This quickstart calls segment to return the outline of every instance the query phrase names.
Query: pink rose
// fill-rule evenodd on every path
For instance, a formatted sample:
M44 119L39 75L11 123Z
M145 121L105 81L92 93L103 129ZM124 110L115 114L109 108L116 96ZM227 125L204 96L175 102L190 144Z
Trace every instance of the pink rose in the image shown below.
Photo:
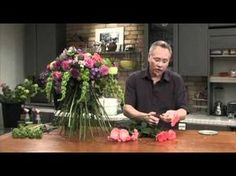
M62 73L58 71L54 71L52 74L53 79L56 80L61 80L62 74Z
M156 141L162 142L168 140L168 133L165 131L163 131L159 133L156 135Z
M175 131L171 130L169 130L168 133L168 140L171 140L176 139L176 135Z
M92 59L93 59L97 62L101 62L103 59L98 53L94 53L93 57L92 55Z
M176 112L175 116L171 121L171 125L173 128L176 124L176 123L180 121L180 118L177 114Z
M106 65L102 65L99 69L100 74L103 76L108 75L109 71L109 69Z
M128 130L124 129L113 128L110 134L110 136L108 136L108 140L112 140L120 142L125 142L133 140L133 141L138 139L138 136L139 134L137 129L134 129L134 133L133 131L132 136L130 136Z
M93 68L95 64L95 61L94 60L90 58L87 58L83 61L85 62L85 66L89 68Z
M63 70L67 71L68 70L69 70L73 61L70 59L68 60L66 60L62 62L62 66Z
M139 135L139 133L137 129L134 129L134 133L133 131L131 138L133 140L137 140Z
M119 134L120 130L117 128L113 128L110 134L110 136L108 136L108 139L110 139L118 141L119 139Z
M130 141L131 139L131 138L128 131L125 129L120 129L120 137L119 135L120 141L125 142L126 141Z

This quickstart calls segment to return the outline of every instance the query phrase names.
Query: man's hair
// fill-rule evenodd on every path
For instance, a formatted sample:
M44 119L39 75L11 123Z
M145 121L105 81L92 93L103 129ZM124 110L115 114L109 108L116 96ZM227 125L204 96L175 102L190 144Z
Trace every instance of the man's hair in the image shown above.
M153 50L157 47L159 46L160 47L168 49L170 53L170 56L172 56L172 49L170 45L171 44L169 44L166 42L162 40L157 40L159 41L156 41L153 43L152 44L150 47L149 51L149 55L152 54Z

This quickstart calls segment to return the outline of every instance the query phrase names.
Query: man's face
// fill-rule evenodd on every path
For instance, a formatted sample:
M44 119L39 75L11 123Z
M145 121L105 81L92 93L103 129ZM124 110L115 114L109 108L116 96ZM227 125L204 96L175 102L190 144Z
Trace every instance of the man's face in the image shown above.
M149 64L151 73L151 75L156 77L160 77L167 68L169 64L171 55L168 49L157 46L149 56L148 59Z

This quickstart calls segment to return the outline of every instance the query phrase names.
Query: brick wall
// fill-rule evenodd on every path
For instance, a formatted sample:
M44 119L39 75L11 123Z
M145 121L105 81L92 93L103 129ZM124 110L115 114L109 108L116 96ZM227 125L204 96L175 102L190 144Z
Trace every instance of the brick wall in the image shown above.
M81 23L79 24L67 24L66 33L66 35L67 47L73 45L77 47L86 48L91 48L93 45L95 41L95 29L107 28L124 27L124 46L129 45L133 45L136 51L142 52L141 53L141 60L142 60L144 48L143 42L144 40L144 25L142 24L122 23L114 23L104 24L98 23L100 24L94 23ZM119 81L123 88L124 90L125 82L125 81L129 74L129 72L119 72Z
M134 45L134 46L136 50L141 52L142 56L141 56L144 60L147 56L143 56L144 44L143 46L144 36L144 25L142 24L120 23L116 24L112 23L107 24L97 23L81 23L79 24L67 24L67 28L66 35L67 46L74 45L77 47L92 47L95 41L95 29L105 28L120 27L124 27L124 45L128 45L130 44ZM191 112L195 112L200 110L202 111L206 111L203 109L199 109L193 108L193 105L196 105L196 102L192 100L199 92L204 92L206 89L207 85L207 81L206 77L184 77L185 82L187 89L188 96L189 108ZM126 78L129 76L129 72L119 72L119 80L124 90L125 82ZM78 42L73 41L79 37L77 36L81 37L82 41ZM205 104L203 101L202 105L206 105L206 101Z
M79 24L67 24L66 35L67 46L72 45L74 45L83 47L92 47L95 41L95 29L108 28L120 27L124 27L124 45L130 45L130 44L134 45L135 49L138 51L143 52L144 46L143 47L144 35L144 25L142 24L122 23L114 23L104 24L98 23L100 24L94 23L81 23ZM73 41L79 36L84 40L80 42L76 41L78 42Z

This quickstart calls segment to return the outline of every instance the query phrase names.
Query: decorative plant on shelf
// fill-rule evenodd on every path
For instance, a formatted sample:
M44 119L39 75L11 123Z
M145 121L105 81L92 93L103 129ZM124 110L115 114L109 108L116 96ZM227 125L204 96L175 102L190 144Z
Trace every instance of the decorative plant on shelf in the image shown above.
M1 90L2 88L2 92L0 95L0 102L3 103L23 103L29 100L30 98L35 96L39 90L38 86L39 85L32 82L34 81L27 79L25 79L23 83L18 84L14 89L14 90L9 87L6 83L1 83L0 86Z
M61 132L67 136L72 137L77 137L84 140L89 133L92 137L100 132L109 133L111 126L109 119L104 109L99 100L99 98L105 95L107 86L112 84L112 94L122 99L120 89L115 77L117 73L117 69L108 58L102 58L98 53L90 53L72 46L63 50L62 54L49 64L47 68L49 72L46 85L46 92L49 99L56 95L60 95L59 102L60 101L58 117L58 124L61 128ZM119 90L117 93L114 91Z
M28 79L25 79L23 83L18 84L14 89L12 89L5 83L1 83L0 86L1 90L2 88L2 93L0 93L0 101L2 104L3 119L4 123L4 127L8 128L13 127L17 127L17 123L20 119L21 109L21 105L30 100L30 98L35 96L39 90L38 84L33 83L33 81Z

